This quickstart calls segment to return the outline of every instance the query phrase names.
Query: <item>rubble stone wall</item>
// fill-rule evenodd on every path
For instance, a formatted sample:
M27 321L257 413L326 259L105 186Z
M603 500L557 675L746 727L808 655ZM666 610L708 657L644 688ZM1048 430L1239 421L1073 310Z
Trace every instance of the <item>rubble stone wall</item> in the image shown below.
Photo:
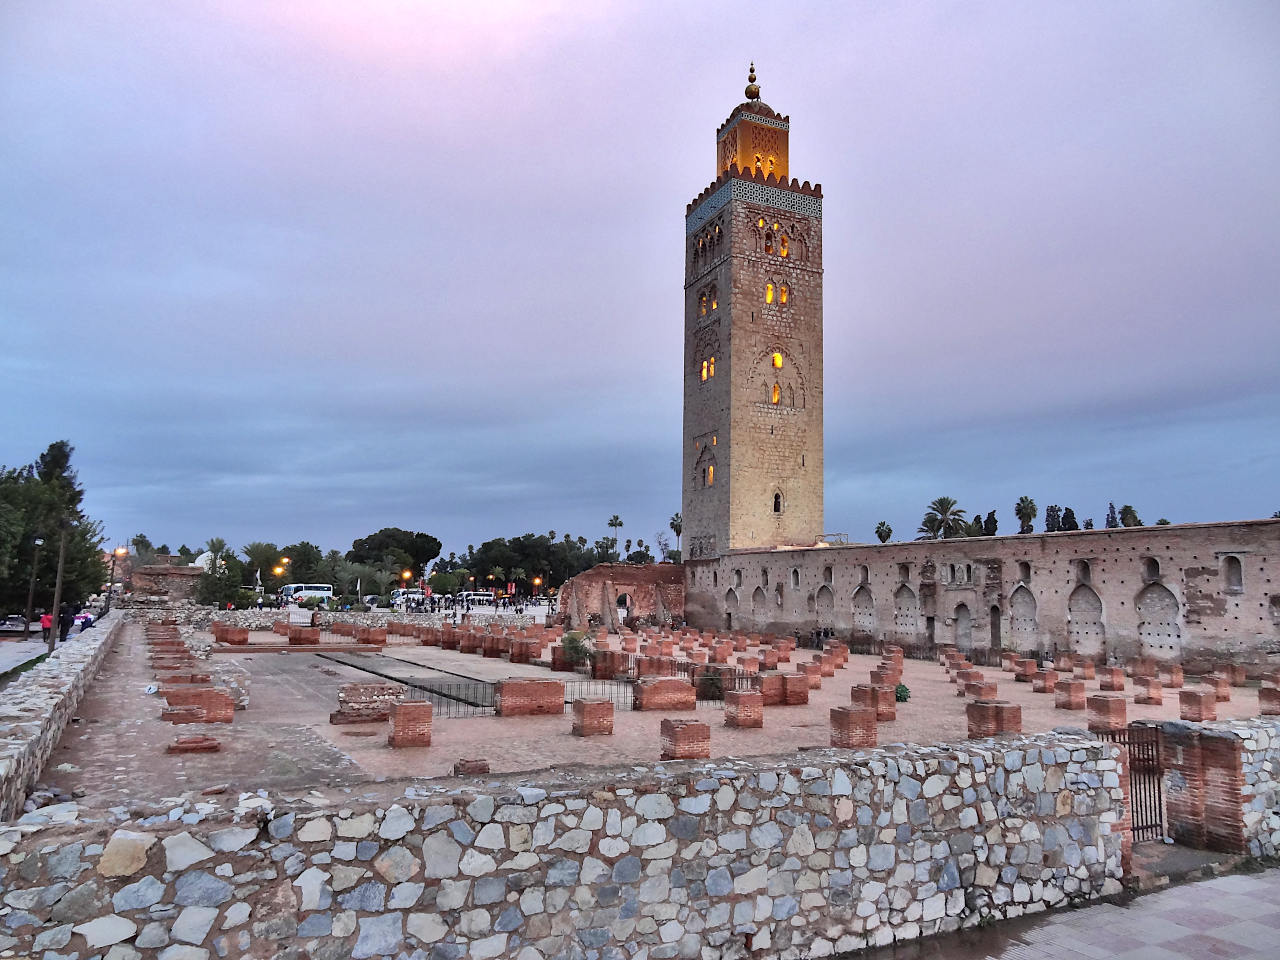
M9 821L21 813L27 794L39 778L65 728L77 709L90 681L110 649L123 622L119 613L113 611L87 631L72 635L46 659L21 675L0 693L0 820Z
M194 603L160 604L136 603L123 605L132 620L143 623L172 619L180 625L206 631L214 621L255 631L268 631L276 621L287 620L288 611L276 608L239 610L222 610ZM447 621L444 613L408 613L387 609L379 609L366 612L318 611L318 622L322 628L340 622L372 627L385 627L392 621L438 627ZM496 622L514 627L525 627L542 620L544 616L537 614L498 614L491 612L478 612L474 607L468 619L472 625L483 626Z
M328 800L317 793L288 802L249 792L231 800L198 796L141 818L138 810L76 811L72 803L26 815L21 830L0 828L0 849L12 865L0 878L0 946L92 954L120 944L111 957L229 956L392 957L418 949L430 958L674 957L769 958L814 957L926 935L1120 892L1124 806L1121 747L1080 737L1051 735L855 753L833 750L772 758L675 763L547 775L423 783L381 800Z

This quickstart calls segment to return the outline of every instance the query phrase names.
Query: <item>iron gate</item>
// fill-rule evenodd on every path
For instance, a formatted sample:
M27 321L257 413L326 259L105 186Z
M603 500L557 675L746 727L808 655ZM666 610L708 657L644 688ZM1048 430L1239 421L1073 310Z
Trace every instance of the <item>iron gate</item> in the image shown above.
M1164 802L1162 784L1163 775L1160 727L1139 720L1120 730L1095 734L1100 739L1128 747L1130 787L1131 829L1135 841L1160 840L1165 836Z

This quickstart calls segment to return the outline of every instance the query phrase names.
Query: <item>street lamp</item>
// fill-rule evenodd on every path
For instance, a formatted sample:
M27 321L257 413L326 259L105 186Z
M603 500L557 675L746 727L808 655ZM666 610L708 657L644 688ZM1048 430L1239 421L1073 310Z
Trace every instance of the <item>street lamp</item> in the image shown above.
M34 592L40 549L45 541L38 537L34 539L34 550L28 596L25 611L23 640L29 639L29 628L33 613Z
M106 600L103 610L104 615L110 611L111 600L114 588L115 578L115 572L117 560L128 554L127 547L120 546L113 550L110 575L109 580Z
M66 545L69 531L79 525L76 520L64 520L60 524L59 551L54 594L51 611L53 619L53 624L47 643L48 653L53 653L60 634L61 610L61 601L66 551Z
M543 582L541 576L535 576L532 581L532 585L534 586L535 590L535 596L540 596L540 589Z

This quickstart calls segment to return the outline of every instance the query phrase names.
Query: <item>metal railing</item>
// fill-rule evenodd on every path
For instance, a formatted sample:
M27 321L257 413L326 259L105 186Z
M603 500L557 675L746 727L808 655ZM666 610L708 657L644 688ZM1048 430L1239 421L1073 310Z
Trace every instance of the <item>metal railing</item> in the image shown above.
M411 701L430 701L433 705L433 711L436 716L444 718L456 718L494 715L496 711L496 684L482 681L444 681L426 680L409 682L400 680L406 687L405 699Z

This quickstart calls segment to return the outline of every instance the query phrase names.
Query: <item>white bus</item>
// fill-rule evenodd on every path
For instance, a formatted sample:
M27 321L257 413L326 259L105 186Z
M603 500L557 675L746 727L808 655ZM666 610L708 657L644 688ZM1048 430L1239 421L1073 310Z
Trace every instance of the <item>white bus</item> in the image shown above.
M297 602L305 599L316 598L324 600L332 600L334 596L334 587L330 584L288 584L281 588L280 595L287 602Z
M468 602L477 605L492 605L494 602L494 596L491 592L479 591L465 591L460 594L461 601L465 603Z

